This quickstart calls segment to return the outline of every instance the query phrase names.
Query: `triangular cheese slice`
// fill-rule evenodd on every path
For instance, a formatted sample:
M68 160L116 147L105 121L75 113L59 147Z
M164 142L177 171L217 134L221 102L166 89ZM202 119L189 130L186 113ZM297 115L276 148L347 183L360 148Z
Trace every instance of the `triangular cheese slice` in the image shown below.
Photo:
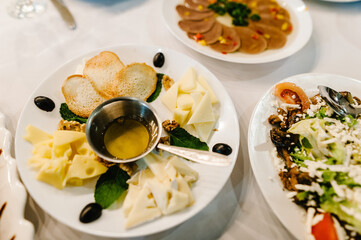
M164 213L165 215L173 213L185 208L188 204L189 202L188 195L185 193L181 192L177 190L172 189L171 194L171 198L170 198L168 206L165 212Z
M200 102L197 106L192 116L187 123L188 124L192 124L196 123L205 122L215 121L215 117L213 111L213 109L210 96L208 92L207 92L203 97Z
M170 182L161 183L160 181L155 178L151 179L148 179L147 183L148 183L150 190L151 191L156 203L158 208L164 213L166 210L168 203L168 194L171 189L170 188Z
M172 111L176 108L177 102L178 93L179 87L179 82L177 82L173 84L170 89L169 88L163 96L162 96L161 100L164 105L171 111Z
M191 91L196 88L196 86L197 76L195 71L194 68L190 67L183 76L179 82L179 90L183 92L188 93Z
M218 99L215 94L211 87L209 85L207 81L204 76L200 75L199 74L198 81L210 94L211 100L213 105L214 104L218 102Z
M207 142L207 141L213 130L215 125L216 121L211 121L213 122L207 122L197 123L193 124L197 132L197 134L201 141Z
M56 146L60 146L65 144L69 144L73 142L77 141L81 139L85 139L85 133L81 132L66 130L59 130L54 132L54 147Z
M154 153L150 153L144 157L144 160L147 165L154 175L155 177L161 181L162 181L168 177L167 174L166 170L165 172L166 159L164 159L158 155L152 154Z
M125 228L128 228L133 227L142 223L156 218L161 216L161 209L157 208L155 203L154 198L149 198L148 196L151 192L147 185L139 192L139 193L129 214L125 224Z
M26 134L23 138L33 144L36 144L43 141L48 140L53 138L53 136L31 125L28 125L26 128Z

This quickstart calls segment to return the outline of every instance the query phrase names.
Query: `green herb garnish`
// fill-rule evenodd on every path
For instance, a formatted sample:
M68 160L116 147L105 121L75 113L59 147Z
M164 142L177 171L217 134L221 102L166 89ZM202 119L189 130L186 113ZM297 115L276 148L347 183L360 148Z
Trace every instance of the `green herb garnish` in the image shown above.
M126 172L120 169L118 165L113 165L103 174L99 178L96 184L95 192L94 194L95 202L101 205L103 209L107 208L119 198L122 194L122 193L128 189L128 185L126 182L130 177Z
M157 73L157 82L155 91L151 94L146 101L149 102L149 103L154 101L159 95L162 89L162 81L164 74L161 73Z
M238 26L248 26L249 22L248 23L248 19L251 19L253 21L258 21L261 19L260 15L256 14L251 14L251 9L245 4L235 2L227 0L218 0L214 3L209 5L208 8L212 10L216 13L220 15L224 15L227 13L233 18L232 23L233 25Z
M168 132L170 137L170 145L172 145L182 147L191 148L195 149L208 151L209 149L207 143L203 142L198 138L190 134L184 129L180 127L178 127L172 130L173 131Z
M76 121L80 123L86 123L87 119L88 118L85 118L78 116L71 111L66 103L62 103L60 107L60 111L59 111L61 116L64 120L71 121Z

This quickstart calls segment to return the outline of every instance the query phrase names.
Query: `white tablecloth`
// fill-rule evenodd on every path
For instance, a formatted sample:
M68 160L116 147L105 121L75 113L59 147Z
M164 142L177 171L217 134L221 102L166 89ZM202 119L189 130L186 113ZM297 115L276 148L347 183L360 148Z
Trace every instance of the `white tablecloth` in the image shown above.
M198 53L184 45L169 32L162 18L161 11L162 0L65 0L65 4L69 7L77 22L77 29L73 31L68 29L49 0L46 12L32 19L16 19L9 16L6 11L6 7L11 0L1 0L0 6L0 111L6 115L8 128L14 136L21 111L29 96L42 81L64 63L88 51L109 46L131 43L159 45L185 53L203 64L213 72L224 85L235 104L239 119L241 140L239 153L236 165L230 179L216 198L200 213L188 221L168 231L145 238L154 239L294 239L279 221L265 201L253 175L250 165L247 146L247 132L252 111L260 97L275 83L287 77L298 74L312 72L339 74L361 80L361 2L347 3L337 3L314 0L305 0L313 19L314 29L312 37L306 46L297 53L283 60L271 63L254 65L228 63L213 59ZM97 240L101 238L84 234L70 228L58 222L44 212L30 198L26 207L26 217L34 223L36 231L35 239L57 240L64 239L86 239Z

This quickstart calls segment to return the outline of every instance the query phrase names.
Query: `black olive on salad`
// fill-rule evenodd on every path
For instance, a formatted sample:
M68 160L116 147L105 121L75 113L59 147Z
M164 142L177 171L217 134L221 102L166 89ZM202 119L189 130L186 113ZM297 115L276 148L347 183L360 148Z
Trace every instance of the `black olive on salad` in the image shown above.
M36 106L42 110L49 112L53 110L55 108L55 104L54 101L47 97L43 96L38 96L34 98L34 102Z
M213 152L219 153L227 156L231 154L232 152L232 148L228 145L224 143L218 143L214 145L212 149Z
M155 67L159 67L159 68L163 66L165 61L165 58L163 53L159 52L154 56L153 61L153 63Z
M96 220L101 216L102 212L102 208L100 204L96 203L88 203L83 209L80 214L79 219L82 223L88 223Z

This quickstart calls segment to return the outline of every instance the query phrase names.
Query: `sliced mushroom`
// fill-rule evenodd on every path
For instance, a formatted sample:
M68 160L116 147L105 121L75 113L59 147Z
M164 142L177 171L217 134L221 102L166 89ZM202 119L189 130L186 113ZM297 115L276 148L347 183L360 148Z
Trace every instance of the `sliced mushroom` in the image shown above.
M241 42L241 46L239 50L239 51L250 54L256 54L264 51L267 47L267 43L266 39L255 31L247 27L234 27L234 28L237 32L240 38Z
M228 53L233 52L239 49L241 45L240 37L238 35L237 31L233 28L228 27L224 25L222 25L223 31L221 38L221 40L209 46L213 49L219 52L224 53Z
M207 12L209 11L199 11L189 8L186 7L182 5L178 5L177 4L176 9L180 17L187 20L202 20L206 18L212 17L214 13L211 11Z
M208 44L212 44L216 42L222 34L222 25L218 22L216 20L216 22L211 29L207 32L200 34L202 35L201 39L205 41L207 45ZM192 39L195 39L196 34L192 33L188 33L188 37Z
M196 2L193 0L185 0L184 2L186 7L199 11L213 11L209 9L208 10L208 5L210 4L199 3L201 2Z
M214 17L210 17L212 18L206 18L200 21L186 20L182 20L178 22L178 24L182 30L183 30L189 33L203 33L207 32L212 28L216 21Z
M287 35L283 32L275 27L260 23L253 22L249 24L249 27L254 30L261 35L266 39L268 45L267 49L278 49L283 47L286 43L287 39Z

